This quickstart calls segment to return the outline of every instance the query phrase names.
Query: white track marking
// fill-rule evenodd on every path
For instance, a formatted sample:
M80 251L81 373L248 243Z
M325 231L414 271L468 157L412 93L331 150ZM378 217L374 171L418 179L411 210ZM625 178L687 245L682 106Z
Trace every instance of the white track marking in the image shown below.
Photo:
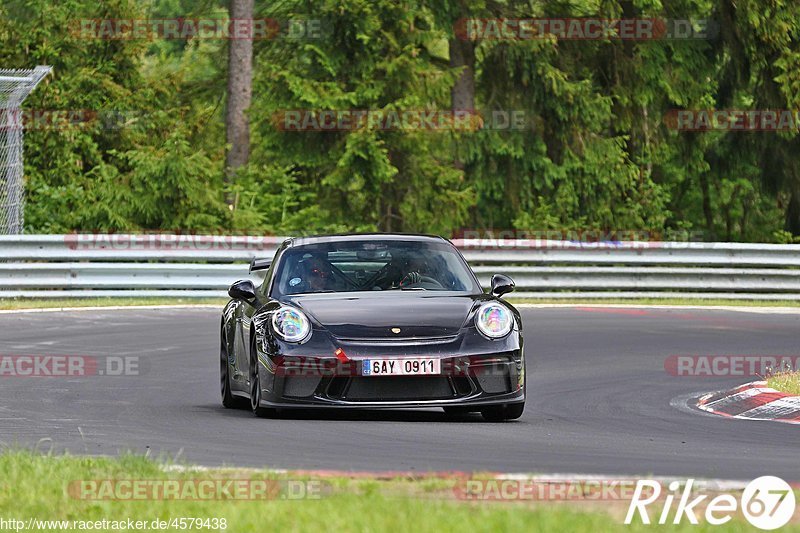
M0 310L0 314L12 314L57 312L88 311L123 310L136 310L181 309L209 309L222 310L223 305L200 304L184 304L179 305L158 305L146 306L142 305L122 306L98 306L76 307L48 308L37 308L9 310Z
M643 309L692 310L710 310L765 314L800 314L800 307L733 306L713 306L691 305L666 305L654 304L650 305L638 304L611 304L573 303L544 303L540 304L532 303L516 303L509 301L510 304L519 309L532 308L573 308L578 307L582 308L613 309Z

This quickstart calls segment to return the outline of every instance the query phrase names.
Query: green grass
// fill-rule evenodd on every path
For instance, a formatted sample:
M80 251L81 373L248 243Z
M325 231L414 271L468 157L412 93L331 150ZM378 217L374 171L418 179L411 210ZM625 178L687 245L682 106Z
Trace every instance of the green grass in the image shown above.
M42 456L23 451L11 451L0 455L0 518L24 520L31 518L46 520L145 520L179 518L225 518L228 531L411 531L415 533L459 531L573 531L594 533L598 531L650 531L667 528L641 525L626 526L621 522L628 502L592 507L585 503L525 503L465 502L452 499L452 490L446 485L406 479L327 479L331 492L319 499L290 500L286 499L192 501L182 500L90 500L77 498L68 492L69 482L84 480L176 479L180 480L243 477L250 479L282 479L276 474L263 471L242 470L166 473L155 463L140 457L126 456L117 459L62 456ZM749 531L747 525L738 517L722 527L683 524L678 531Z
M767 386L782 392L800 396L800 371L793 372L779 372L772 375L767 379Z
M149 298L131 297L129 298L82 298L26 299L0 299L0 309L6 310L50 308L83 307L116 306L144 306L167 305L188 305L207 304L224 306L227 301L226 299L206 298L177 298L155 297Z

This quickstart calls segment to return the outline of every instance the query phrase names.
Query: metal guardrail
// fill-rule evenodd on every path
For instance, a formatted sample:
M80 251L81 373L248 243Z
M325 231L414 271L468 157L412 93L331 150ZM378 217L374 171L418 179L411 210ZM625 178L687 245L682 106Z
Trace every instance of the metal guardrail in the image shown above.
M492 273L503 273L511 276L517 284L516 297L543 298L635 298L692 297L697 298L783 300L800 298L800 245L673 242L635 242L589 243L554 241L505 241L455 240L455 244L461 249L484 286L488 286ZM284 238L178 235L52 235L0 236L0 297L101 297L112 296L225 297L227 288L233 281L248 277L248 261L254 257L271 257Z

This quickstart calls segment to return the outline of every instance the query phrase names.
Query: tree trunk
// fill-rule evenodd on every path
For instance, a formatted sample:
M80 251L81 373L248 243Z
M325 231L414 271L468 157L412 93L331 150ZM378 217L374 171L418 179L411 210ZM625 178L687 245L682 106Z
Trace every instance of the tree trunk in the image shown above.
M451 67L464 67L451 90L451 109L454 113L465 111L470 112L470 125L474 124L472 114L475 110L475 45L472 41L459 39L456 35L449 43L449 63ZM454 167L458 170L465 171L465 164L456 151L456 156L453 162ZM472 208L473 218L477 213L477 206Z
M714 213L711 206L710 189L707 173L701 171L699 178L700 186L702 194L702 207L705 218L707 235L705 240L710 241L716 240L716 234L714 226Z
M785 230L791 232L794 237L800 235L800 190L795 189L792 193L786 213L785 224Z
M231 186L237 169L247 164L249 158L250 138L247 111L250 105L252 96L252 68L253 42L252 38L232 38L229 42L228 75L226 115L226 140L228 147L226 155L225 186ZM244 21L252 21L254 0L230 0L230 20L242 21L237 24L244 24ZM233 197L229 192L226 196L226 201L231 208L233 207Z
M463 40L456 37L449 41L450 66L455 68L464 67L459 77L451 90L451 107L453 111L465 111L473 112L475 107L475 81L474 77L475 67L475 61L474 42L467 40Z

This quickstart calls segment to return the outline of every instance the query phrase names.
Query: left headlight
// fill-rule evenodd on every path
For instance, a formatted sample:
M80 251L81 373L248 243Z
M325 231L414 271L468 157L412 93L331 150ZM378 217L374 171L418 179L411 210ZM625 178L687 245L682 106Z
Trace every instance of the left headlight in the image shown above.
M501 304L494 302L490 302L482 305L477 311L475 320L477 328L481 333L490 338L500 338L506 336L511 330L513 326L513 317L509 309Z
M310 335L311 329L310 323L306 315L299 310L291 307L281 307L272 315L272 324L274 332L287 342L299 342L304 340Z

